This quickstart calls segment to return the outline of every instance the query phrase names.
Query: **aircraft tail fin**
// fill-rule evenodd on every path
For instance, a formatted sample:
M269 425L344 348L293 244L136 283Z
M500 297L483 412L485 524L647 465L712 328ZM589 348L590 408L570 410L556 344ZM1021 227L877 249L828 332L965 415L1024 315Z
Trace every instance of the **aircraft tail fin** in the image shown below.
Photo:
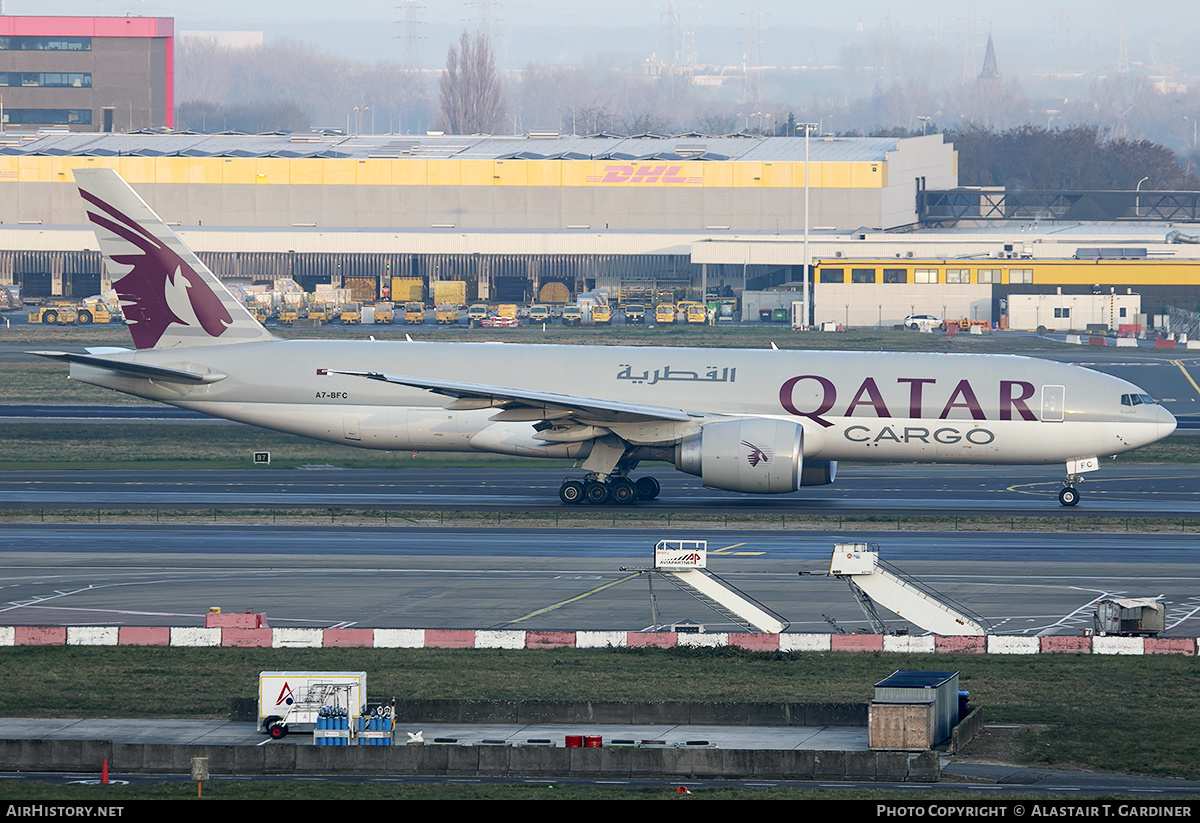
M135 346L140 349L219 344L274 339L270 334L114 169L76 169L75 178L131 332Z

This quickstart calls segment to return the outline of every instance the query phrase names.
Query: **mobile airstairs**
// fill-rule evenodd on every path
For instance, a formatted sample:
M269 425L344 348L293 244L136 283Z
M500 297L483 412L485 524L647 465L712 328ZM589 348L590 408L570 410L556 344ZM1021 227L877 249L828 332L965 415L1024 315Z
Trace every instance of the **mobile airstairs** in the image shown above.
M648 569L624 569L649 575L653 626L660 628L653 588L653 578L657 575L704 604L734 624L747 631L774 634L782 633L791 624L707 569L707 540L663 540L656 543L654 566Z
M992 627L987 620L880 559L878 545L870 543L840 543L835 545L828 573L847 582L876 634L889 633L875 606L879 605L932 634L950 636L983 636L992 633Z

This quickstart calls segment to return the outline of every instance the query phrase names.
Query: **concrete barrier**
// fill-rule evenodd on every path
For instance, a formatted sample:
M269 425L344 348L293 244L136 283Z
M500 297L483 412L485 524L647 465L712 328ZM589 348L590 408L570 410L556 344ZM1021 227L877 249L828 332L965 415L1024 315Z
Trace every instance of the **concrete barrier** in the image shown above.
M987 641L987 653L992 654L1037 654L1040 650L1040 642L1038 637L1000 636L988 636Z
M785 652L825 652L831 650L832 640L832 635L824 634L784 634L779 637L779 650Z
M1070 636L1047 636L1039 638L1041 653L1090 653L1092 649L1091 638L1080 635L1072 635Z
M933 635L927 636L883 636L883 652L911 653L935 653L935 639Z
M66 645L89 645L118 646L119 634L117 627L67 627Z
M424 648L425 636L424 629L375 629L375 648Z
M1145 647L1143 638L1137 637L1097 636L1092 639L1092 649L1094 654L1103 655L1143 655Z
M628 646L628 633L623 631L582 631L577 633L576 648L622 648Z
M222 639L221 635L223 630L218 628L207 628L173 627L171 631L171 646L217 647L221 646Z
M917 654L942 653L1030 654L1045 653L1078 653L1115 654L1143 653L1196 655L1200 649L1192 638L1106 638L1104 643L1077 635L1038 637L999 635L984 637L799 634L634 632L614 631L541 631L442 629L304 629L157 627L80 627L0 626L0 646L35 645L166 645L187 647L274 648L393 648L524 649L648 647L657 648L696 647L714 648L733 647L753 651L796 653L842 651L868 651Z
M211 775L423 775L453 777L582 777L615 779L656 778L682 780L710 778L912 782L933 783L940 780L940 761L935 752L906 753L902 752L704 749L694 748L567 748L536 746L457 746L405 745L382 747L333 747L296 745L246 746L122 744L99 740L63 741L0 740L0 767L6 770L97 773L106 759L111 772L188 774L193 756L207 757Z
M272 647L277 648L321 648L323 644L323 630L314 628L278 628L272 630Z
M1116 347L1137 347L1138 345L1136 338L1116 338Z
M488 631L476 631L475 648L514 649L523 649L526 645L526 635L525 631L509 630L500 630Z

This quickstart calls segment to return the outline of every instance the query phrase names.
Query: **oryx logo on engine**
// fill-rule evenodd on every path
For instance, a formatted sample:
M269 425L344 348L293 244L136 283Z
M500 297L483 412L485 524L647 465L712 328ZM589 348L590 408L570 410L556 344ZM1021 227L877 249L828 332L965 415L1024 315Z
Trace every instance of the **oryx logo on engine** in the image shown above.
M752 467L756 467L761 463L769 463L773 455L768 451L761 448L748 441L744 440L740 443L748 449L747 460Z

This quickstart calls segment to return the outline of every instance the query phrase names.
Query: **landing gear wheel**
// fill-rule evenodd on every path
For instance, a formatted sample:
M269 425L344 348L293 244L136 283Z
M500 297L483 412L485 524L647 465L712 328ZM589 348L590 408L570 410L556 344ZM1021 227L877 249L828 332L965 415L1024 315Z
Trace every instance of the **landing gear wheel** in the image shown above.
M638 500L643 501L647 501L656 499L660 492L660 484L656 479L650 476L646 476L638 479L635 483Z
M637 500L638 496L636 488L633 482L625 478L616 478L610 482L609 487L611 501L616 504L621 505L627 505L631 504Z
M584 499L585 486L580 480L566 480L560 487L559 493L560 499L563 503L571 505L582 503Z
M1072 486L1064 486L1059 493L1059 501L1062 506L1073 507L1079 502L1080 496L1079 492Z
M599 505L608 502L610 497L610 491L609 487L606 483L599 481L594 480L588 481L584 485L584 494L587 501L592 504Z

